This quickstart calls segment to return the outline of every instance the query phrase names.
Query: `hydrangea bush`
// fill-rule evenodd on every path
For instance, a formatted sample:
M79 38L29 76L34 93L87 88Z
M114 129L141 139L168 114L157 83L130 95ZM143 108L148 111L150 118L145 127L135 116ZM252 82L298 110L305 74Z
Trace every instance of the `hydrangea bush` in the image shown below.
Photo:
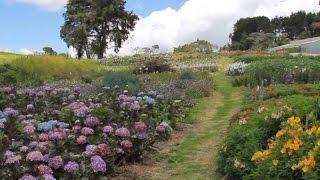
M151 145L158 140L164 140L168 138L169 133L178 121L185 117L187 110L185 103L180 100L169 99L153 90L147 93L141 92L135 96L131 95L126 91L120 91L118 87L104 87L101 92L96 92L92 94L84 94L80 85L70 88L60 87L45 86L33 89L29 88L23 89L4 87L0 89L0 140L1 144L0 153L0 174L2 178L13 179L71 179L90 178L94 179L108 175L114 171L114 167L130 161L140 160Z

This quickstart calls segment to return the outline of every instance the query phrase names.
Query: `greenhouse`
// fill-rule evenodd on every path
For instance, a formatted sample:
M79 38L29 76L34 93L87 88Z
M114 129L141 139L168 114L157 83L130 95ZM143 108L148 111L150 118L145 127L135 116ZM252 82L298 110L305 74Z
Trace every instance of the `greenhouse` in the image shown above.
M320 37L316 37L314 38L310 38L302 40L291 41L290 44L285 45L277 47L270 49L270 51L275 51L288 50L288 52L293 53L300 53L314 55L320 55Z

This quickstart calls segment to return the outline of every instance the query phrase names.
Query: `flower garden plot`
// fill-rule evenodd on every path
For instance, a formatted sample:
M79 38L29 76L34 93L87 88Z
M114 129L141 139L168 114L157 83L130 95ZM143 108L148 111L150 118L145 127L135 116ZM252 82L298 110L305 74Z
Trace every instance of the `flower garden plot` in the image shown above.
M318 156L316 151L310 153L311 150L317 146L318 138L315 131L318 126L319 110L319 90L318 92L319 85L310 84L298 85L288 85L290 86L280 85L271 86L263 89L263 96L255 90L247 96L244 102L242 110L235 115L231 120L231 126L224 144L219 153L219 168L221 172L235 178L252 179L257 179L284 178L290 177L297 178L307 177L313 179L317 179L318 175L316 170L318 166ZM313 135L307 136L312 131Z
M96 178L112 174L116 167L127 162L140 160L154 142L167 139L174 123L185 117L188 108L183 101L168 99L163 95L153 91L146 93L140 93L135 96L129 95L126 91L122 92L116 87L104 87L102 91L89 95L83 95L81 86L69 88L61 87L44 86L34 89L18 89L7 87L1 89L0 94L1 98L0 105L1 109L0 116L0 138L2 146L0 150L2 155L0 173L2 177L14 179L31 179L40 178L51 179L55 178L62 179Z

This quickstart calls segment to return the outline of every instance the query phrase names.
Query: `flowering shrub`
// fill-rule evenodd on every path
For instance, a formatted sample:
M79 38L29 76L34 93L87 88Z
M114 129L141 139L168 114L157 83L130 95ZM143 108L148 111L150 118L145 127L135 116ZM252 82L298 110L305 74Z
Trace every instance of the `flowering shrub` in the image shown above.
M232 117L230 130L218 154L218 163L219 171L231 178L240 179L288 179L288 177L294 179L319 179L317 172L312 170L317 168L318 155L314 155L314 159L316 163L315 168L310 168L308 172L303 172L303 164L311 163L313 157L308 156L308 152L313 149L318 141L318 136L307 136L307 131L314 127L318 127L319 112L319 85L290 85L286 86L282 85L277 85L263 88L263 94L255 90L246 96L245 102L242 110ZM293 116L301 117L301 121L298 117L289 118ZM296 169L292 170L293 164Z
M169 71L171 71L170 65L161 57L146 57L142 64L139 65L134 68L133 71L134 74L142 74L155 73L159 73Z
M244 74L246 69L250 64L249 64L242 62L235 62L237 63L230 64L227 69L226 72L227 75L232 76L238 76Z
M320 154L320 126L311 123L308 127L303 125L301 119L298 117L291 117L284 123L282 127L273 138L270 139L268 146L265 150L255 152L251 159L257 166L255 172L251 176L253 179L258 178L271 178L276 176L281 178L292 177L296 179L300 178L315 179L319 179L320 175L318 171Z
M97 92L86 95L80 86L65 88L49 86L44 86L33 89L19 89L7 87L0 88L0 96L4 98L0 100L0 140L1 144L0 153L0 177L10 179L78 179L84 177L94 179L110 174L116 165L122 164L128 161L133 161L141 159L150 146L157 140L163 140L168 138L168 134L179 120L184 119L187 111L185 103L167 98L163 95L153 91L146 93L141 92L135 96L131 96L127 91L122 91L116 87L105 87L101 93Z

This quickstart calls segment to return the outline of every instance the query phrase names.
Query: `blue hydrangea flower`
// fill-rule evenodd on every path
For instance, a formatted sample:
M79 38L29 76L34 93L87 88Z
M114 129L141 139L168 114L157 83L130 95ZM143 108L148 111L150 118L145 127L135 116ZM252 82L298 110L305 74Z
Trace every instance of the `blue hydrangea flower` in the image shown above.
M145 132L137 132L136 135L137 139L142 140L144 140L148 138L148 134Z
M69 124L63 122L59 122L57 125L61 128L64 128L62 129L69 127Z
M156 97L157 93L156 91L150 91L149 90L148 95L152 97Z
M49 131L53 129L57 124L58 126L59 121L55 120L49 120L51 121L39 123L37 129L39 131Z
M5 118L5 116L6 116L4 112L0 111L0 119Z
M145 100L148 105L154 105L155 104L155 100L152 98L149 97Z

